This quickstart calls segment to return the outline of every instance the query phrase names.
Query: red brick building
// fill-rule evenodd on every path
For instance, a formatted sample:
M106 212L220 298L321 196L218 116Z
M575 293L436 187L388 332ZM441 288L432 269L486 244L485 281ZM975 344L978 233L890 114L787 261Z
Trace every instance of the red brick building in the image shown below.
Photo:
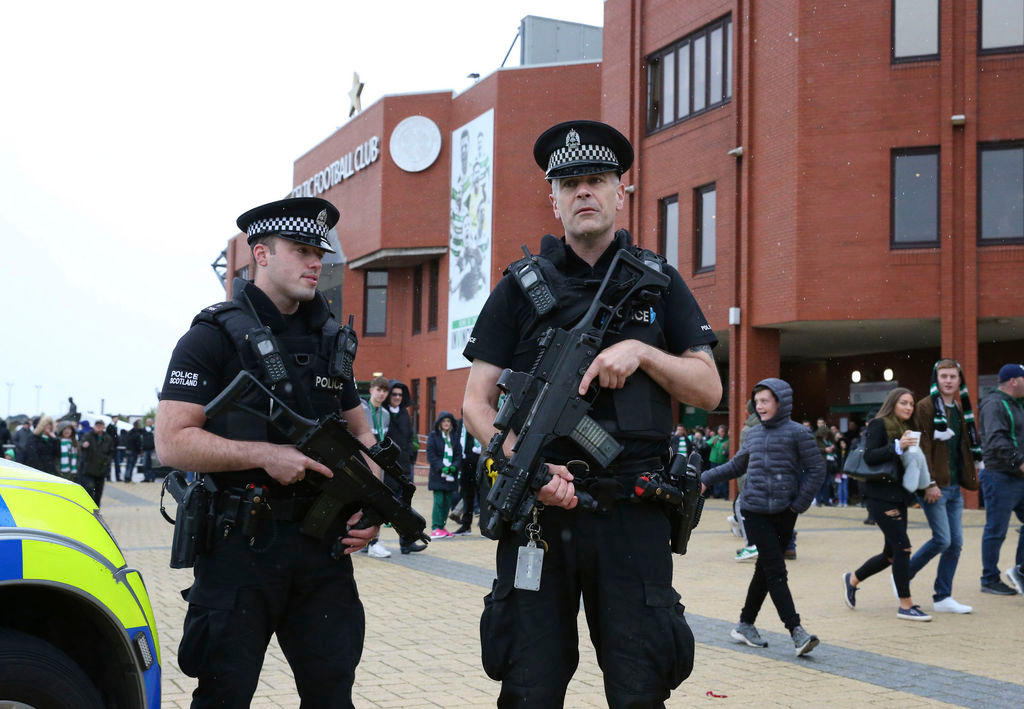
M677 264L722 342L715 354L729 388L713 422L742 409L756 380L779 375L795 384L796 416L827 416L833 423L870 409L889 379L926 394L932 363L942 355L961 361L975 400L1003 362L1024 360L1024 24L1021 0L754 3L740 0L606 0L602 62L497 70L457 97L444 93L386 97L295 162L294 184L300 187L343 155L377 136L380 156L322 194L340 208L339 238L348 265L338 265L341 309L365 324L367 295L379 306L380 288L386 287L385 331L362 336L356 374L362 380L376 370L420 387L420 432L428 431L427 410L458 409L468 369L445 367L452 177L453 131L493 109L493 195L491 227L490 288L524 242L532 246L557 226L547 205L546 186L530 155L533 140L546 126L572 117L598 117L627 133L637 150L636 162L623 181L632 186L621 221L643 246L658 248ZM412 114L427 116L443 136L437 160L421 172L405 172L386 153L395 125ZM249 261L243 240L228 255L229 274ZM368 273L386 272L386 286L367 284ZM732 416L735 434L744 416Z

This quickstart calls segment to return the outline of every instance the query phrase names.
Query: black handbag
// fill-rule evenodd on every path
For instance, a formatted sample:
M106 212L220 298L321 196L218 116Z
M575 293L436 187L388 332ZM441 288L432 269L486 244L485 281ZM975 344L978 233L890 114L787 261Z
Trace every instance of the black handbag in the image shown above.
M897 480L897 460L891 459L878 465L871 465L864 460L864 445L862 444L848 455L844 463L843 470L847 475L856 479L871 482L893 481Z

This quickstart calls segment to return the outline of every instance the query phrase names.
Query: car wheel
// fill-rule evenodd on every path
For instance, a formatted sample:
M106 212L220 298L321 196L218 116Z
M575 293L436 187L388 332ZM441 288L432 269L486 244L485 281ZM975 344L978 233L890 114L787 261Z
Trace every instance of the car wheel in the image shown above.
M0 629L0 707L12 702L35 709L102 709L103 703L101 696L86 674L67 654L50 644L33 636L13 630Z

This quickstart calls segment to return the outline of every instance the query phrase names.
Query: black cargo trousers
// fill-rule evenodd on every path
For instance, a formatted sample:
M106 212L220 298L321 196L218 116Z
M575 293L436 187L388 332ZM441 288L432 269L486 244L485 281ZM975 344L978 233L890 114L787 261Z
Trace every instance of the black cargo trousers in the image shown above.
M497 544L497 576L490 594L485 597L480 629L483 667L490 678L502 681L498 707L563 707L566 688L579 663L577 617L582 594L590 634L604 678L605 692L609 707L635 709L661 707L672 691L689 675L693 666L694 638L684 618L684 608L672 584L669 518L660 503L617 501L607 514L547 508L539 514L543 537L548 543L539 592L513 588L518 551L526 538L507 533Z
M299 533L299 522L267 521L252 545L237 529L218 537L211 551L196 558L194 584L181 593L189 603L178 653L179 666L186 675L200 679L191 707L248 707L255 691L270 638L274 633L292 670L303 708L352 708L351 691L364 640L365 619L348 555L336 560L330 557L329 543ZM325 537L333 541L337 534Z

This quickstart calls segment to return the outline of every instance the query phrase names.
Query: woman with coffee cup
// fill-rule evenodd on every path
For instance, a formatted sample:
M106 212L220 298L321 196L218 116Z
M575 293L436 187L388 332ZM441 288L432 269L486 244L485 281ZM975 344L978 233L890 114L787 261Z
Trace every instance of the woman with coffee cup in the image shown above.
M931 616L922 611L912 600L909 585L909 563L911 546L907 531L907 508L915 500L902 484L905 471L902 456L906 450L917 444L918 439L911 427L915 404L912 392L906 388L898 387L890 391L875 417L869 422L865 435L864 460L871 465L880 465L892 460L896 464L893 478L867 481L862 484L864 501L871 518L875 520L885 539L882 552L868 559L855 572L843 574L844 600L851 609L856 607L855 595L861 581L891 566L893 582L899 602L897 617L904 620L931 621ZM924 492L925 499L932 501L940 495L937 485L932 481Z

